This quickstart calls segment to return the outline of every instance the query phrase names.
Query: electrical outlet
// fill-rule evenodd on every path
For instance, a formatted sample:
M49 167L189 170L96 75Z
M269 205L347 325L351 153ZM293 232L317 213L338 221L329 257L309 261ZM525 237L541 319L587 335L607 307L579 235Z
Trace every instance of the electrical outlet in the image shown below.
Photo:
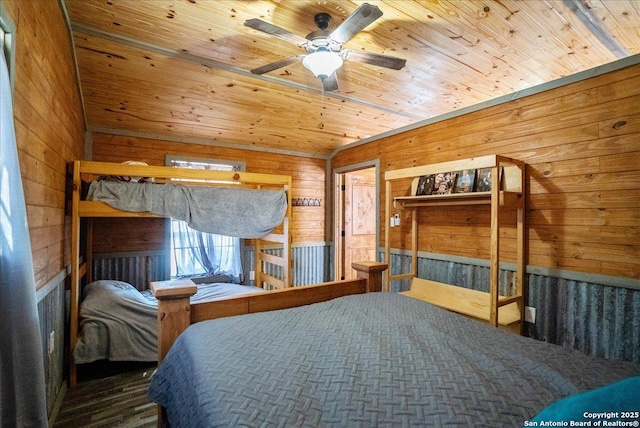
M395 214L394 217L394 222L395 226L400 226L400 218L399 214Z
M536 308L527 306L525 306L525 311L524 313L525 317L525 321L530 323L535 324L536 316Z
M251 281L255 280L255 271L250 271L250 280L253 280Z
M53 331L51 331L49 335L48 346L48 353L51 354L53 353L55 346L55 330Z
M393 217L390 217L390 227L395 227L395 217L391 216Z

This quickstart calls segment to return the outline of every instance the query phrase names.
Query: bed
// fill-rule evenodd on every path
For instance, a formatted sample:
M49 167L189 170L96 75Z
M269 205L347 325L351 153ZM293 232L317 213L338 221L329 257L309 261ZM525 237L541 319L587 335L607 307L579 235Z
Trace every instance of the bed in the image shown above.
M636 417L627 421L637 420L638 407L620 408L616 405L639 406L640 366L631 363L593 358L579 352L514 334L401 294L384 292L363 293L361 289L353 295L346 295L313 304L193 323L177 339L153 376L149 392L150 398L161 406L163 420L174 426L212 427L217 426L488 426L534 426L533 418L551 404L580 393L592 394L608 384L604 394L616 402L582 399L578 402L591 407L581 411L599 412L597 402L607 403L608 410L636 412Z
M121 361L141 361L156 362L158 357L157 336L157 321L158 301L149 289L140 291L127 282L115 280L96 280L85 286L79 311L80 324L78 337L73 352L73 359L76 364L84 364L100 360ZM226 299L252 293L264 292L264 288L230 283L202 283L197 285L197 293L190 298L192 304L203 302Z
M90 360L95 356L85 349L75 350L80 336L80 308L84 285L93 282L91 275L92 253L93 227L92 219L102 217L125 218L138 217L169 217L184 220L194 229L252 240L255 251L255 286L269 289L285 289L291 286L290 233L292 178L286 175L188 169L145 165L138 162L118 163L76 161L69 164L71 231L70 349L70 386L75 386L77 379L77 363ZM93 323L89 328L99 335L104 333L104 327ZM96 352L105 354L104 345L93 344ZM278 256L264 249L280 248ZM239 292L246 293L247 289L240 287ZM125 356L112 356L119 359Z

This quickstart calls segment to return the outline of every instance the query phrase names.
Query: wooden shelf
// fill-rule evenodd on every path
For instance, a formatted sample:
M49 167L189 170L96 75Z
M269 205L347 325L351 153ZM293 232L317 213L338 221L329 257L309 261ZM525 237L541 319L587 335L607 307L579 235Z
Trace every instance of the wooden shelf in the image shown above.
M454 206L477 205L491 205L491 191L487 192L479 192L461 193L442 195L402 196L393 198L393 204L395 209L408 209L420 207L437 206ZM515 207L522 192L499 191L499 202L500 206L508 206Z
M411 285L411 290L399 293L404 295L428 302L448 310L458 313L486 322L490 322L490 294L485 292L418 278L414 278ZM501 307L499 313L498 324L502 326L507 327L512 324L520 322L521 318L517 301L522 300L522 296L501 296L499 300L509 300L509 303Z
M481 157L413 167L385 172L386 219L390 219L393 214L390 209L411 211L411 272L398 275L386 274L386 290L389 291L390 280L411 279L411 289L401 294L423 300L457 313L480 320L488 322L492 325L506 327L513 331L522 332L524 301L525 250L524 239L525 211L525 164L521 161L498 155L490 155ZM418 213L421 208L428 207L432 208L454 206L481 206L486 206L490 211L490 258L489 293L417 278L419 224ZM431 174L481 168L491 168L491 187L494 191L459 193L440 195L398 196L392 197L392 183L398 179L405 190L407 181L412 180L409 195L415 195L419 185L420 177ZM512 296L502 296L498 295L501 237L500 230L502 214L514 215L516 219L516 293ZM390 264L390 227L385 227L385 263ZM515 212L501 212L500 207L511 207Z

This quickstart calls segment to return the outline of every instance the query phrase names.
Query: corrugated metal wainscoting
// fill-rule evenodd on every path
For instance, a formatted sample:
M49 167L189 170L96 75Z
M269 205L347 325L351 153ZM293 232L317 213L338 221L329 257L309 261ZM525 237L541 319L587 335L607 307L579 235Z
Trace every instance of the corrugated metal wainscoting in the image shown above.
M526 305L536 309L536 323L525 323L525 334L534 338L610 359L632 361L640 364L640 289L560 278L555 276L527 273ZM468 260L447 260L440 258L418 257L418 277L488 292L489 268L485 263ZM509 295L514 287L515 276L514 269L500 265L500 294ZM391 253L390 270L394 275L410 271L411 256ZM409 290L410 280L392 281L389 288L393 292ZM381 252L380 260L385 256Z
M319 283L333 280L333 246L323 243L313 243L311 244L297 244L293 245L291 250L292 270L292 276L291 280L292 286L298 286ZM255 255L254 247L246 246L245 250L243 264L243 269L245 273L245 283L253 285L253 281L249 281L249 272L254 271ZM266 269L267 274L280 276L282 273L280 268L275 267ZM266 248L265 251L271 254L282 255L282 249L270 249Z
M610 359L633 361L640 364L640 290L616 286L607 285L528 274L528 305L537 308L536 324L527 323L528 334L532 337Z
M487 292L489 291L489 279L490 272L489 267L475 264L455 262L451 261L418 257L418 277L421 278L445 283ZM390 270L393 275L410 272L411 257L406 255L391 254ZM512 294L511 290L515 288L515 275L513 271L501 269L500 274L500 294L504 295L508 295ZM394 292L407 291L410 287L410 280L399 280L391 282L390 291ZM384 256L385 255L381 255L381 260Z
M37 298L37 307L39 318L41 339L43 351L45 376L47 411L50 414L61 390L64 379L64 357L65 329L65 277L66 273L62 271L47 284L39 289L36 294ZM50 346L50 339L53 332L53 341Z
M148 282L167 279L169 275L165 255L161 252L130 253L106 254L95 254L93 261L93 279L111 279L123 281L130 283L140 290L148 289ZM333 279L333 272L332 245L312 243L310 244L299 244L292 246L292 286L298 286L329 281ZM249 272L254 271L254 247L244 246L243 269L245 276L245 283L249 284ZM280 276L282 273L279 267L275 266L266 270L268 274ZM264 250L272 254L281 255L282 249L267 249Z
M109 279L122 281L130 283L139 290L143 290L148 289L150 281L159 281L169 279L169 271L166 258L163 251L150 251L148 252L101 254L94 254L92 275L94 280L103 279Z

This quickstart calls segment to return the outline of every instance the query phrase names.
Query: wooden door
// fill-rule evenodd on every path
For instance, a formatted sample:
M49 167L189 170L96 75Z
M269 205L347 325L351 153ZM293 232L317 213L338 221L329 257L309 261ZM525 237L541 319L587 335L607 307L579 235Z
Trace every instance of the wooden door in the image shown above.
M356 271L351 268L352 262L376 260L376 218L377 214L376 203L376 192L375 167L344 174L344 252L344 273L345 279L356 278Z

